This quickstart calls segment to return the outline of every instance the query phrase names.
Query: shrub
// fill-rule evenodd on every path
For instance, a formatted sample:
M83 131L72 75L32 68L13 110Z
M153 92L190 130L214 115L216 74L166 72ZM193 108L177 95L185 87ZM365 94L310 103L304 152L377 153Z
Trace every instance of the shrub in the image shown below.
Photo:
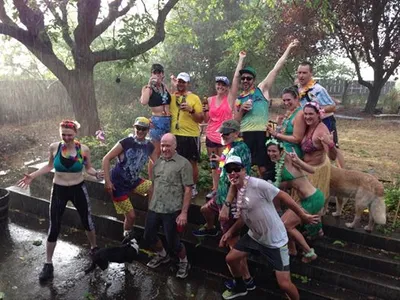
M398 112L400 105L400 90L393 88L383 97L383 105L385 109L386 110L390 113L398 113Z

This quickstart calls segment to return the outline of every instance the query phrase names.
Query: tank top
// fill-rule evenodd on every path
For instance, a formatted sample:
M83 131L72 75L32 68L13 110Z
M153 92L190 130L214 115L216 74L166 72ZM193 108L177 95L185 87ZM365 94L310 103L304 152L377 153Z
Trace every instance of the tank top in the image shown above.
M82 155L81 145L78 142L76 145L76 156L73 158L66 158L62 156L61 149L62 143L60 143L58 147L57 153L56 153L53 164L55 171L59 172L76 173L82 172L82 171L84 164L84 159Z
M169 105L171 101L171 96L170 94L166 89L164 85L162 87L162 93L157 92L152 86L151 90L152 88L152 93L149 99L148 105L150 106L148 107L156 107L164 105Z
M303 108L299 107L291 114L291 116L283 121L283 126L284 130L283 134L291 136L291 134L292 136L294 131L294 127L292 123L297 113ZM292 142L283 141L283 143L284 147L287 152L292 152L293 147L297 155L301 158L303 157L303 152L301 148L300 144L290 143Z
M229 104L228 100L228 96L225 96L218 107L216 105L217 95L210 98L209 114L209 118L208 125L206 131L206 137L212 142L220 144L221 142L221 136L217 131L221 126L224 121L232 119L232 109Z

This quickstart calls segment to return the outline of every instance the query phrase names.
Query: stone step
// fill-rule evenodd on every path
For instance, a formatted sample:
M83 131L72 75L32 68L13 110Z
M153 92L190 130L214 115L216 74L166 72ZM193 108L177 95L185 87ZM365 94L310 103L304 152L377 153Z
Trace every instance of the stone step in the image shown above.
M378 285L373 282L367 282L368 288L361 289L363 282L362 277L363 272L358 272L358 278L353 279L341 270L330 271L333 268L326 269L318 265L317 261L307 265L294 261L292 264L292 270L293 274L299 274L295 280L304 299L350 299L344 295L352 294L351 299L367 299L366 293L374 299L378 297L388 299L397 299L390 296L393 295L399 296L398 291L393 287L391 283L385 286L388 291L383 291L382 280L378 280ZM228 274L224 259L227 251L217 247L218 240L210 238L205 240L201 245L196 247L198 243L198 239L191 234L191 230L198 226L189 223L183 234L182 239L187 248L189 257L193 264L214 272ZM11 209L27 212L34 214L41 218L47 218L49 201L28 196L19 192L18 189L11 189ZM117 240L121 239L122 222L113 217L108 217L93 215L96 226L96 230L98 234ZM249 265L258 282L263 286L267 283L275 282L272 275L272 270L267 266L262 258L249 258ZM80 227L80 221L78 215L73 208L67 208L63 218L63 223L72 227ZM138 233L143 233L143 226L146 212L137 210L137 224L136 229ZM346 269L351 269L352 267L348 265L341 266ZM380 292L389 297L381 297ZM352 282L354 282L356 289L353 289ZM370 273L369 280L374 279ZM338 291L343 291L343 298L341 295ZM281 293L276 288L276 293Z
M381 249L377 249L346 241L336 240L325 236L324 238L311 243L311 245L319 256L331 260L351 265L372 271L389 275L400 277L400 253L390 252Z

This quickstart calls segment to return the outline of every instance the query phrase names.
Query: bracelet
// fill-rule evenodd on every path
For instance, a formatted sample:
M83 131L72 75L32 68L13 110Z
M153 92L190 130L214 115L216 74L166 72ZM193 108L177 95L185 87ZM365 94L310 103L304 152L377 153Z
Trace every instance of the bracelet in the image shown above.
M225 200L224 205L227 206L229 209L231 207L231 203L226 201Z

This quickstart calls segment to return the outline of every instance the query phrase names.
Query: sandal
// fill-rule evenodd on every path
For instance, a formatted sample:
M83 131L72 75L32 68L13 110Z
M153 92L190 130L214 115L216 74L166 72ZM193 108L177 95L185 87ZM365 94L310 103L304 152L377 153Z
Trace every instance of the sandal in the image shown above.
M303 253L303 255L302 262L304 263L308 263L316 259L317 257L316 253L315 253L313 248L312 247L308 253Z

